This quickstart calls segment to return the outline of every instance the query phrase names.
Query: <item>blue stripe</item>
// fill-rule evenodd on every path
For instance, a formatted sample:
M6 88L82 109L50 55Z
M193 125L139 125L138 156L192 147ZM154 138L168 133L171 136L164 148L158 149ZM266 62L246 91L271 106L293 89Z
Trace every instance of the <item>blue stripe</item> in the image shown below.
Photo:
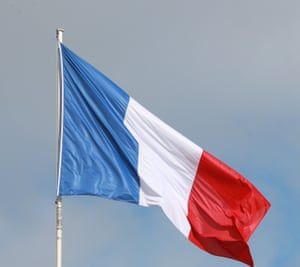
M129 96L120 88L92 66L75 54L65 46L61 44L63 63L64 85L64 109L60 183L59 190L59 195L95 195L110 199L120 200L134 203L138 203L139 195L139 179L137 175L138 151L138 144L125 126L123 121L129 100Z

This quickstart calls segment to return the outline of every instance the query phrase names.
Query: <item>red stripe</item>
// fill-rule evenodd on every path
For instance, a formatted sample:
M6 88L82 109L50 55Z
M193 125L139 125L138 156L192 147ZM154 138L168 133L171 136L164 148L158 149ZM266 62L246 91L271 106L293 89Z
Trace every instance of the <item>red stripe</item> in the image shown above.
M204 151L201 157L189 199L188 208L188 217L191 227L189 238L194 244L212 254L238 260L247 264L253 267L253 262L247 242L250 237L264 216L270 206L269 202L260 193L248 180L228 166L205 151Z

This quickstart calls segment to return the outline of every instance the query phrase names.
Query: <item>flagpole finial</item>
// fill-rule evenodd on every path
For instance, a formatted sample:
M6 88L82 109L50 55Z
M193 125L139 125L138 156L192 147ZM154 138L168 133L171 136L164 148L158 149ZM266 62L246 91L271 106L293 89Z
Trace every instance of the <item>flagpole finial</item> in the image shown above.
M63 39L63 35L64 29L62 28L57 28L56 31L56 37L59 42L62 43Z

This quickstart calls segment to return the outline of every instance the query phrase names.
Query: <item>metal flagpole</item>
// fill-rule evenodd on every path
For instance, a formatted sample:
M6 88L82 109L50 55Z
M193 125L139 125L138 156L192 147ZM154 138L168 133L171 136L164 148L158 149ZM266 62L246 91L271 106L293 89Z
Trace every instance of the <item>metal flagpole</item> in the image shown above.
M58 157L57 166L57 179L56 183L58 189L59 177L60 160L61 140L61 123L62 117L61 119L62 97L62 80L61 59L62 61L60 50L60 43L62 43L63 35L64 30L59 28L60 29L56 29L56 35L58 46L57 80L57 103L58 131L58 154L57 159ZM56 267L62 267L62 198L57 193L57 197L55 202L56 206Z
M58 267L62 267L62 203L61 198L62 197L58 196L55 203L56 203L56 266Z

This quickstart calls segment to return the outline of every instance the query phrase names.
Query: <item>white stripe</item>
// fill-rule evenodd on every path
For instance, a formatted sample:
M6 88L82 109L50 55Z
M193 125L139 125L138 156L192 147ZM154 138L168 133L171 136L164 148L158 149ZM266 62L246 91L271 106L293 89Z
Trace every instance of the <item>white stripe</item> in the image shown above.
M138 174L140 178L140 195L139 204L144 206L155 205L159 205L167 216L183 234L187 237L190 230L190 226L187 220L187 209L189 196L200 158L203 150L185 137L170 127L148 111L133 99L130 99L124 121L125 124L139 144L138 170Z

